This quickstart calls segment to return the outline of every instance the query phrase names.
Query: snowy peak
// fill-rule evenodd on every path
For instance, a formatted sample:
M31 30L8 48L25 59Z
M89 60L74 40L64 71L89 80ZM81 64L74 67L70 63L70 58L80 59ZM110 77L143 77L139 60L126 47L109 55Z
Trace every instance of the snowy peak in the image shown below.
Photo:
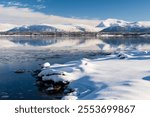
M99 25L96 27L104 27L117 26L125 26L129 24L130 23L123 20L113 19L107 19L102 21L101 21Z
M103 28L102 32L147 32L145 33L150 32L150 21L146 21L134 22L128 22L123 20L111 19L106 19L108 20L101 21L99 25L96 27L100 27Z
M150 27L150 21L141 21L137 23L140 27Z

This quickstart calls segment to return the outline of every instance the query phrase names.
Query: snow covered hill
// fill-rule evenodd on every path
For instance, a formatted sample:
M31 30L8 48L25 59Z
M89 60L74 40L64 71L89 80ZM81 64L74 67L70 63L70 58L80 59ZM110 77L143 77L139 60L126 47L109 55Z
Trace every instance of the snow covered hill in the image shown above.
M150 27L146 27L140 26L142 27L138 26L134 26L136 27L132 26L128 25L130 26L123 26L125 27L121 26L114 26L106 28L103 30L101 31L104 32L142 32L149 33L150 31Z
M103 28L102 32L150 32L150 22L148 21L132 22L128 22L123 20L111 19L106 19L108 20L101 21L99 25L97 27Z
M99 28L86 25L78 24L80 25L63 24L65 25L61 24L57 24L53 25L47 24L43 24L39 25L35 25L25 26L16 27L10 30L7 31L10 32L98 32L102 30Z
M10 30L7 31L9 32L58 32L62 31L54 27L45 25L32 25L30 26L26 26L16 27Z

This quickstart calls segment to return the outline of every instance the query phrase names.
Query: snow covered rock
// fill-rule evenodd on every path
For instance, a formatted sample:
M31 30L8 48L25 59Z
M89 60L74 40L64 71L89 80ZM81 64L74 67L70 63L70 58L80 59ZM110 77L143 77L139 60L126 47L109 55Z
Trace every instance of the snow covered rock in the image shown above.
M48 69L43 69L38 75L38 77L46 76L55 75L63 75L64 73L60 71L54 70L55 69L46 68Z
M129 57L125 54L123 53L118 53L117 56L119 59L125 59Z
M77 100L79 98L75 96L65 96L61 99L64 100Z
M43 69L48 68L50 68L50 63L48 62L45 63L41 65L43 66L41 66Z
M48 81L51 80L55 82L63 81L61 82L66 81L70 81L71 79L69 77L69 73L61 71L58 71L53 69L47 68L49 69L45 69L41 71L38 75L38 77L42 77L43 82L44 81Z
M43 76L42 79L43 81L47 81L51 80L55 82L63 81L61 82L66 81L65 77L62 75L51 75L49 76Z
M64 92L68 87L69 84L71 80L71 77L69 73L63 71L50 68L50 63L47 62L42 65L42 69L39 72L36 77L37 79L37 84L36 84L40 89L43 92L50 94L56 93L60 93L60 92L64 94L66 94L66 92ZM68 92L69 93L72 91Z

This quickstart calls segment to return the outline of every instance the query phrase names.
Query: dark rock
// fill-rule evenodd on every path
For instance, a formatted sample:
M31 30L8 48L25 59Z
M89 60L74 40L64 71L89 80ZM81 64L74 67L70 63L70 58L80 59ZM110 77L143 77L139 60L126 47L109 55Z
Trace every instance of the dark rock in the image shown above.
M31 74L32 76L37 78L39 73L42 71L38 69L38 70L31 71L33 72Z
M15 73L19 74L27 72L25 70L21 69L17 70L16 69Z
M128 56L122 53L120 53L116 56L120 59L126 59L127 57Z

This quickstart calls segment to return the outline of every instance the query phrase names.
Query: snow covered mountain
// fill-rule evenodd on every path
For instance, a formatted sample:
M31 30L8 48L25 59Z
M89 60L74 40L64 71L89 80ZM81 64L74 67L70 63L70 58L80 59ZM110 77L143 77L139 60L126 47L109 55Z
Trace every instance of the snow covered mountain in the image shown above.
M128 22L123 20L111 19L106 19L108 20L101 21L99 25L96 27L103 28L102 32L150 32L150 21L133 22Z
M0 24L0 32L5 32L3 31L12 32L101 32L99 31L106 32L150 32L150 21L131 22L123 21L125 20L111 19L107 19L105 20L101 20L99 24L95 27L96 26L92 26L80 24L43 24L20 26L9 24Z
M81 25L77 25L65 24L66 25L60 24L52 25L46 24L42 24L40 25L36 25L24 26L16 27L10 30L7 31L10 32L98 32L102 29L99 28L86 25L83 25L79 24Z
M79 24L58 24L52 25L46 24L46 25L54 27L64 32L97 32L101 31L101 29L97 27L87 25Z
M113 26L103 29L102 32L141 32L150 33L150 27L146 27L140 26L136 25L138 26L133 26L127 25L129 26Z
M10 30L7 31L9 32L58 32L62 31L54 27L45 25L32 25L30 26L26 26L16 27Z

